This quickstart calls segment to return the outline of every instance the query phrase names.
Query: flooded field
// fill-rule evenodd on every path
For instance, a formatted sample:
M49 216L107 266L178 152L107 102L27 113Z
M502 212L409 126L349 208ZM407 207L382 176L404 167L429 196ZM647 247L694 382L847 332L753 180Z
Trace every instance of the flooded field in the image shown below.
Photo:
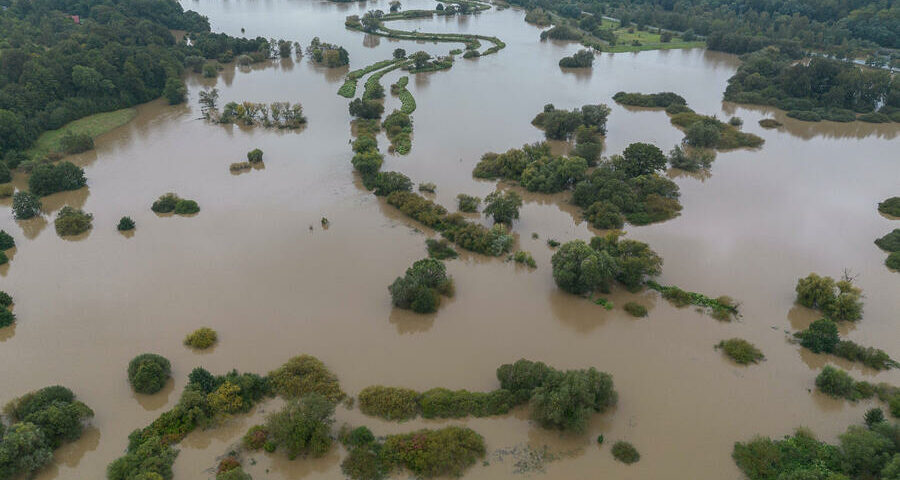
M392 308L386 286L425 253L424 240L433 235L363 188L351 165L349 101L335 94L349 68L323 69L303 57L240 69L228 65L217 79L188 77L189 102L175 107L160 101L140 106L135 120L97 140L95 150L71 158L87 172L88 188L45 198L47 215L69 204L94 214L94 230L72 241L55 235L51 217L16 222L5 201L0 227L16 236L18 247L0 269L0 288L14 296L17 325L0 330L0 403L45 385L65 384L96 412L91 427L81 439L56 451L56 462L39 479L103 478L106 465L125 450L128 435L176 403L192 368L202 366L217 374L236 369L264 374L298 353L314 354L333 370L351 396L370 384L479 390L496 389L495 368L523 357L563 368L595 367L614 376L619 406L593 419L585 435L561 434L530 423L525 407L499 418L391 423L338 407L337 422L369 426L377 434L462 423L485 436L489 456L465 478L496 479L546 472L546 478L691 479L740 479L730 455L733 443L759 434L780 437L803 424L830 441L876 402L846 403L814 392L813 378L824 364L835 363L862 379L900 384L899 371L878 372L801 349L786 339L820 315L794 304L795 280L813 271L836 277L849 268L865 295L864 319L842 331L848 338L900 358L900 276L883 265L885 254L871 242L900 224L878 214L876 203L900 192L900 144L898 124L802 123L773 110L722 103L721 94L740 61L734 56L697 49L599 55L590 71L562 71L556 62L579 49L577 44L539 41L540 29L524 23L522 10L491 10L480 15L393 22L392 29L496 35L508 45L496 55L457 61L451 70L410 76L409 88L417 101L412 151L406 156L387 156L383 167L438 186L433 199L454 211L458 192L484 197L496 184L471 178L480 155L542 140L544 134L529 123L547 102L565 109L604 102L611 107L604 154L619 153L632 142L650 142L667 151L684 137L663 111L619 107L610 98L618 91L676 91L699 113L744 119L744 130L765 138L762 148L719 153L708 177L669 172L681 189L682 215L659 225L626 228L628 237L647 242L665 260L659 281L712 296L729 295L741 302L742 318L725 324L690 308L677 309L650 290L635 294L616 289L608 298L618 306L638 298L651 312L639 320L560 291L552 281L548 240L589 239L594 233L565 195L522 193L526 203L513 227L518 247L535 255L537 270L467 252L447 265L457 292L436 314L423 316ZM457 45L396 41L344 29L344 16L389 6L385 1L345 4L300 0L190 0L181 4L209 17L214 32L292 39L306 45L315 36L349 50L352 70L388 58L396 47L444 55ZM301 131L282 131L214 125L201 120L197 92L215 86L221 102L301 102L309 122ZM193 432L179 446L176 479L212 478L209 469L249 427L278 405L274 400L213 430ZM288 461L283 455L258 453L246 468L256 479L342 478L340 447L322 459ZM174 381L155 396L133 394L124 369L133 356L144 351L162 354L172 361ZM720 340L737 336L750 340L766 354L765 363L738 367L712 348ZM169 190L198 201L202 210L194 217L160 217L150 211L152 201ZM598 435L632 442L641 452L641 462L625 467L594 441ZM201 355L181 345L186 334L203 325L219 331L219 345ZM235 176L227 167L257 146L265 151L265 167ZM554 460L523 469L519 452L546 447ZM114 227L123 214L136 219L134 236L121 235ZM761 129L756 122L771 115L785 124L776 130ZM432 2L409 0L404 9L431 8ZM394 70L381 80L387 87L402 74ZM399 100L388 93L386 111L399 107Z

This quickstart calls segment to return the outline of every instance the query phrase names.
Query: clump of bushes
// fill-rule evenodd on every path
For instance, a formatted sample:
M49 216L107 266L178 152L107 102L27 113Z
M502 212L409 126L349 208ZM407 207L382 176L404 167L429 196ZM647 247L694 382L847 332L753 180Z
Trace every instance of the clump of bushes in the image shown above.
M672 167L692 172L704 169L709 169L715 158L715 153L707 149L682 148L681 146L676 146L670 151L668 161Z
M399 172L378 172L372 184L374 191L373 193L378 196L386 196L396 191L410 192L412 188L412 182L407 176Z
M887 199L883 201L878 204L878 211L884 214L896 217L900 217L900 197L895 196Z
M664 92L649 94L635 93L637 92L628 93L621 91L613 95L613 99L618 103L625 105L654 108L666 108L672 105L678 105L687 106L686 100L679 95L672 92Z
M71 236L80 234L92 229L92 221L93 215L67 205L60 210L54 222L55 229L58 235L63 236Z
M336 376L318 359L309 355L301 355L292 358L279 368L269 373L268 378L274 392L286 398L297 398L310 393L316 393L335 403L342 400L347 396L341 389Z
M851 341L840 339L837 326L833 321L827 318L822 318L811 323L807 329L793 334L798 339L801 345L815 353L829 353L853 361L859 362L877 370L888 369L892 367L900 367L897 362L891 359L887 353L882 350L869 347L863 347Z
M732 338L727 340L723 340L715 347L721 349L726 355L737 363L743 365L757 363L764 358L763 353L751 343L743 339L737 338Z
M876 240L875 243L879 248L888 252L895 252L900 251L900 229L894 229L893 231Z
M515 191L500 191L498 190L486 196L485 201L485 206L483 214L492 216L495 223L511 224L513 220L519 218L519 209L522 205L522 199Z
M51 386L27 394L13 400L6 405L4 412L11 423L8 427L0 423L0 475L4 478L29 478L52 461L54 450L66 443L75 441L81 437L86 421L93 417L94 413L88 406L77 400L70 389L60 386Z
M761 127L769 129L776 128L782 126L782 123L774 119L766 118L767 119L762 119L758 122Z
M449 241L445 239L426 239L426 246L429 257L438 260L443 260L457 258L458 254L450 245Z
M885 261L885 265L889 268L895 270L900 270L900 251L896 252L893 252L889 254Z
M510 259L517 263L526 265L532 268L536 268L537 265L530 252L520 250L511 255Z
M799 279L795 288L797 295L796 299L799 304L809 308L820 310L829 318L836 321L858 321L862 316L862 290L853 285L851 277L846 273L841 280L836 282L830 277L822 277L812 272L808 277Z
M171 367L170 363L166 358L156 354L148 353L144 353L133 358L129 363L127 371L130 384L135 392L145 394L153 394L159 392L164 386L166 382L171 376Z
M407 114L399 110L395 110L387 116L382 123L386 135L391 143L392 150L402 155L408 154L411 149L411 136L413 127L412 118Z
M15 192L14 187L10 184L0 184L0 198L7 198L12 197Z
M12 208L15 218L19 220L26 220L40 215L42 205L40 199L35 195L28 192L18 191L13 194L12 204Z
M343 47L328 43L322 42L318 37L314 37L307 49L307 54L311 56L312 60L316 63L321 64L329 68L334 68L349 64L349 53Z
M384 111L384 105L379 101L374 99L366 100L361 98L356 98L349 103L349 112L352 116L364 119L377 119L381 117Z
M16 320L15 314L8 310L8 306L3 306L5 307L0 308L0 328L6 327L14 323Z
M418 185L418 190L421 192L435 193L437 187L434 183L430 182L423 182Z
M408 420L418 415L420 394L414 390L397 387L388 387L377 385L367 387L359 393L358 398L360 409L364 414L381 417L390 420Z
M242 445L249 450L259 450L265 446L269 435L268 430L262 425L253 425L242 438Z
M229 169L232 172L240 172L244 170L248 170L252 168L252 164L249 162L236 162L230 164Z
M298 398L289 400L281 410L267 417L265 429L275 447L284 449L291 460L299 456L321 457L329 451L332 445L332 439L330 433L334 418L335 404L325 397L317 393L308 393Z
M260 148L256 148L248 152L247 155L248 162L252 164L257 163L261 163L263 160L263 152Z
M659 291L663 297L679 308L689 305L695 305L709 310L710 315L718 320L727 321L731 320L732 316L739 315L738 306L729 296L721 296L714 299L705 295L695 292L685 291L676 286L663 286L649 279L646 283L649 288Z
M601 135L605 135L607 118L612 110L605 104L587 105L569 111L565 110L558 110L551 104L547 104L544 108L532 121L533 125L544 130L547 139L564 140L572 136L579 126L595 127Z
M36 166L32 171L28 181L31 193L38 196L44 196L63 191L78 190L86 185L86 180L83 169L69 162L61 162L57 164L47 163Z
M429 258L417 261L408 269L403 277L399 277L388 287L394 306L404 309L410 309L417 313L431 313L436 311L440 303L440 295L453 296L453 286L452 279L446 275L446 268L441 261Z
M69 154L75 154L84 152L94 148L93 138L89 135L84 133L78 134L69 131L68 130L60 140L60 145L64 153Z
M175 214L184 215L194 214L200 211L199 205L196 201L192 200L183 199L174 193L169 192L159 197L151 206L151 210L157 213L170 213L174 212Z
M457 200L458 210L462 212L471 213L477 212L479 206L481 202L480 198L476 196L472 196L465 194L457 194Z
M199 212L200 208L197 202L193 200L179 199L175 206L174 213L180 215L186 215L195 214Z
M640 460L640 455L636 448L631 443L624 441L618 441L614 443L611 452L615 459L626 464L632 464Z
M15 241L13 237L4 230L0 230L0 251L3 251L11 249L15 247Z
M183 340L185 345L198 349L207 349L214 345L217 341L217 332L211 328L207 327L202 327L185 336L187 337Z
M501 178L517 181L527 190L545 193L554 193L570 188L585 177L588 166L587 160L578 156L567 157L551 155L549 144L543 142L530 145L525 145L520 149L511 149L501 154L491 152L484 154L472 173L477 178ZM589 143L594 142L591 136L584 140ZM579 143L580 146L588 143Z
M233 124L238 123L248 126L255 126L259 125L267 128L290 129L299 129L307 123L307 119L303 114L303 109L301 103L291 104L287 102L275 102L268 104L244 101L240 102L229 102L225 104L220 112L213 106L205 109L204 114L206 118L221 124ZM203 94L201 91L201 103ZM214 88L213 92L218 93Z
M565 68L588 68L592 66L594 58L594 53L590 50L586 49L582 49L571 56L563 57L559 62L559 66Z
M130 231L135 229L135 222L131 217L127 216L123 216L120 220L117 225L117 231Z
M554 279L558 287L570 293L581 295L596 291L607 292L612 282L617 280L629 289L639 288L645 277L658 275L661 271L662 259L644 243L632 240L620 240L621 232L614 232L604 237L594 237L590 245L580 240L571 241L561 246L551 259Z
M647 316L648 312L647 308L642 305L635 302L628 302L624 305L623 309L633 317L643 317Z
M837 398L842 398L853 401L866 398L871 398L875 393L875 388L867 382L857 382L845 371L827 364L815 379L815 384L818 390L830 396Z

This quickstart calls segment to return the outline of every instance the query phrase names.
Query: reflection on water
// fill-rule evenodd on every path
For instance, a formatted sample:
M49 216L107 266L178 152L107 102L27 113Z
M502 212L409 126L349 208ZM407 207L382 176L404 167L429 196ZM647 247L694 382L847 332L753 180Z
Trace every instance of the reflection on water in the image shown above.
M340 408L337 423L367 424L379 435L464 423L485 436L489 451L522 444L575 454L546 466L547 478L738 478L730 454L733 443L758 433L777 437L805 424L827 441L859 419L869 403L848 404L810 392L820 361L851 367L834 358L812 355L785 340L785 333L803 329L820 314L794 305L795 280L813 271L834 276L851 267L865 293L865 317L856 325L841 325L841 335L900 357L896 324L898 276L883 267L884 255L871 241L893 227L874 205L897 192L896 125L798 123L770 109L723 104L720 94L739 63L735 56L700 49L598 55L589 74L561 71L557 61L581 48L575 43L539 42L539 29L524 23L520 9L399 22L398 28L495 34L509 45L498 54L456 63L450 71L411 75L409 87L417 102L414 147L408 156L386 155L384 169L400 171L416 182L436 182L435 201L454 211L458 192L483 197L499 186L471 178L471 170L485 151L505 151L544 138L529 122L548 102L565 109L604 102L612 107L604 154L619 154L630 142L652 142L667 152L684 137L664 112L625 108L611 102L616 91L676 91L699 113L743 117L743 130L765 138L763 149L719 153L709 176L698 179L672 171L684 208L678 219L643 227L626 226L629 237L648 242L664 259L662 282L713 296L728 294L742 302L742 319L724 324L690 308L676 309L653 292L612 291L613 311L561 292L553 284L549 240L589 239L594 233L566 194L540 195L503 182L499 188L521 192L525 203L513 228L518 248L532 252L537 270L466 252L446 265L457 289L434 316L421 316L392 308L386 286L425 253L424 239L435 235L364 190L350 164L348 100L335 94L346 72L391 57L394 47L444 56L454 45L372 38L343 28L344 15L387 6L387 1L345 4L279 0L266 2L197 0L184 4L209 16L214 30L309 43L313 35L348 48L352 65L337 70L311 65L308 58L275 60L243 69L226 64L216 79L188 75L189 103L173 107L160 100L141 106L134 121L96 140L96 150L72 158L85 167L89 188L46 197L43 217L22 222L0 215L0 227L15 235L19 246L11 266L0 267L0 288L15 294L17 325L0 330L0 365L27 365L3 370L3 401L63 379L96 412L94 436L75 466L60 460L40 478L101 478L107 464L124 451L129 434L175 404L193 367L266 373L299 352L318 356L340 377L343 389L352 394L373 383L424 389L440 386L484 391L496 388L496 366L525 357L568 369L593 366L613 374L620 397L616 410L594 416L585 435L563 435L531 425L525 408L497 418L391 424ZM198 91L218 87L223 101L300 101L310 122L302 132L215 125L199 120ZM175 466L177 478L199 478L250 426L264 420L262 408L214 429L188 435ZM281 455L257 454L249 471L258 478L343 478L338 465L343 452L337 448L324 459L289 461ZM170 358L175 378L160 395L135 400L123 373L129 359L147 350ZM84 240L71 243L41 232L65 203L94 213L94 229ZM769 360L749 368L731 366L712 346L736 335L756 344ZM203 209L195 218L157 217L148 206L169 190L198 201ZM641 463L626 468L592 441L601 433L608 439L628 439L642 452ZM224 341L202 356L182 346L184 332L201 323L217 330ZM265 170L234 176L227 168L255 147L266 152ZM467 479L510 478L514 468L506 462L474 467ZM900 385L900 371L872 372L853 366L853 374ZM140 233L125 239L114 227L124 214L135 219ZM633 318L620 309L631 300L651 310L646 318ZM786 126L764 130L756 122L772 115ZM432 8L433 2L408 0L403 8ZM393 70L381 80L386 87L406 73ZM400 107L399 98L387 96L386 111ZM28 185L19 173L13 182L20 190ZM563 141L553 149L562 153L571 147Z

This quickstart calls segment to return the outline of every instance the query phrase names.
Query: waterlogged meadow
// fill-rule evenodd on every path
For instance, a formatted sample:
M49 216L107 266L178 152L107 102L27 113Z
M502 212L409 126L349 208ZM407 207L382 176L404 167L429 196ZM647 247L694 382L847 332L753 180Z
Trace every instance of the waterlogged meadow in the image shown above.
M268 2L192 0L181 4L209 17L213 32L310 44L315 37L345 49L350 64L333 66L291 53L256 62L221 62L207 74L187 72L185 104L170 105L166 98L138 106L133 120L93 140L94 149L66 156L65 169L36 165L10 172L12 188L40 193L17 202L27 216L13 217L14 196L0 198L4 262L0 268L0 355L1 403L58 383L93 412L69 412L86 427L38 451L45 462L36 479L105 478L129 478L131 461L147 457L171 466L173 478L295 478L341 479L361 472L499 478L740 478L756 458L757 434L778 440L804 425L822 442L837 445L877 406L889 422L900 382L898 325L900 275L885 266L886 251L872 242L900 227L896 217L878 212L878 203L900 195L897 124L803 122L771 107L722 102L727 82L741 64L737 57L698 48L597 54L591 68L561 69L558 61L585 48L577 41L546 40L520 9L469 5L474 13L437 14L435 2L409 0L393 13L389 2ZM854 281L852 318L844 319L830 300L797 302L797 282L814 272ZM514 175L496 173L519 155L490 156L491 175L474 175L487 152L504 152L547 141ZM618 93L676 93L693 112L668 113L653 97L612 98ZM585 106L608 106L602 129L565 123ZM201 94L214 90L226 122L205 120ZM348 107L356 98L383 106L382 114L354 119ZM347 19L378 9L389 15L369 32ZM296 114L284 129L271 114L273 105ZM664 214L649 216L659 189L667 191ZM651 168L629 170L630 159L643 159ZM758 125L765 118L781 124L770 130ZM709 152L692 158L700 142ZM454 453L442 462L435 451Z

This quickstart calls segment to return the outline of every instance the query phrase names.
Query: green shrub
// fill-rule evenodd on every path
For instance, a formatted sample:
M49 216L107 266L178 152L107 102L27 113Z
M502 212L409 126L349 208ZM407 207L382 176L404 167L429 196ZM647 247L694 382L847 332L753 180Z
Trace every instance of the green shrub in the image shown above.
M268 439L269 434L264 425L255 425L248 430L246 434L242 438L242 443L245 448L252 450L257 450L262 449Z
M44 196L63 191L76 190L86 185L86 180L83 169L69 162L61 162L58 164L42 164L35 167L32 172L28 182L31 193L38 196Z
M430 182L423 182L425 183L420 183L418 186L418 190L422 192L434 193L435 192L437 187L434 183Z
M389 172L380 172L376 174L374 185L374 194L378 196L386 196L396 191L410 192L412 188L412 182L407 176L401 173L391 171Z
M884 214L889 215L896 217L900 217L900 197L895 196L887 199L882 202L878 203L878 211Z
M840 340L837 325L832 321L826 318L822 318L811 323L809 327L805 330L794 334L795 337L799 339L801 345L815 353L832 353Z
M544 427L583 432L587 427L590 415L595 412L601 413L617 402L617 395L613 387L613 380L609 374L600 372L593 368L583 370L572 370L551 373L543 383L532 391L530 403L532 408L532 418Z
M10 250L16 246L14 238L4 230L0 230L0 251Z
M458 210L462 212L472 213L476 212L481 202L480 198L476 196L472 196L465 194L460 193L457 197L458 206Z
M334 413L335 405L325 397L317 393L308 393L297 399L291 399L285 405L282 410L267 417L266 424L266 429L277 447L285 449L289 459L293 459L300 455L318 457L325 455L331 449L332 441L330 434L331 426L334 422Z
M63 236L68 236L77 235L86 232L92 228L92 214L74 208L67 205L60 210L54 222L55 229L58 235Z
M339 432L338 438L341 443L348 447L358 447L372 444L375 440L374 434L367 427L363 426L351 429L348 425L344 425Z
M292 358L283 365L268 375L274 391L285 398L296 398L311 393L318 393L333 402L338 402L347 396L341 389L336 376L317 358L307 355L301 355Z
M129 381L134 391L138 393L149 394L156 393L162 389L171 375L171 366L169 361L165 358L159 355L150 353L146 353L137 356L129 362L127 371Z
M187 89L183 81L177 77L170 77L167 78L164 86L163 95L167 100L170 105L175 105L183 103L186 99Z
M782 126L782 123L774 119L767 118L759 121L759 125L764 128L770 129L772 128L776 128Z
M624 105L645 107L654 108L666 108L672 105L686 105L687 103L683 97L672 92L665 92L649 94L635 93L628 93L621 91L612 96L616 102Z
M207 349L216 343L217 339L217 332L209 327L202 327L187 335L184 341L184 344L191 347L199 349Z
M452 296L453 290L452 279L446 275L446 268L442 262L430 258L417 261L408 269L403 277L399 277L388 287L394 306L404 309L410 309L418 313L430 313L436 311L440 301L440 295Z
M13 194L12 207L15 218L19 220L26 220L40 215L42 206L40 199L35 195L28 192L18 191Z
M60 140L60 145L63 152L67 154L75 154L84 152L94 148L93 138L87 133L76 134L68 130Z
M815 384L819 391L836 398L843 398L854 401L863 398L867 398L872 396L872 394L867 394L868 386L865 382L855 382L852 377L843 370L827 365L826 365L815 380Z
M4 291L0 290L0 307L6 308L10 307L13 303L13 299L11 295Z
M606 251L597 252L582 240L574 240L561 246L551 259L553 271L553 277L558 287L570 293L577 294L585 294L598 289L607 290L609 282L613 280L618 272L618 266L616 260Z
M186 215L195 214L199 212L200 208L197 202L193 200L179 199L176 203L174 213L180 215Z
M714 151L706 149L683 149L677 145L669 154L668 162L674 168L678 168L683 170L692 172L704 169L709 169L715 158Z
M809 276L799 279L795 289L797 293L797 302L806 307L820 310L828 317L836 321L858 321L862 316L861 290L853 285L850 277L846 276L841 280L836 282L830 277L821 277L812 272Z
M430 258L441 260L457 258L458 254L451 246L450 242L445 239L426 239L426 247Z
M637 303L633 302L629 302L624 305L624 310L632 316L637 317L643 317L647 316L648 312L647 308Z
M896 252L891 252L885 261L885 265L889 268L895 270L900 270L900 251Z
M384 107L382 103L375 99L363 100L365 99L357 98L350 102L349 107L349 111L350 115L356 117L364 119L376 119L381 117L384 111Z
M536 268L536 263L532 256L529 252L520 250L516 252L511 256L512 260L518 263L526 265L532 268Z
M239 464L237 467L216 475L215 480L252 480L251 475L245 472Z
M151 210L156 213L173 213L180 198L175 194L170 192L162 195L151 205Z
M594 228L601 229L620 229L624 226L625 218L618 207L614 204L608 201L599 201L594 203L584 211L584 219L589 222Z
M614 443L611 452L615 459L626 464L632 464L640 460L640 455L636 448L631 443L624 441L618 441Z
M876 240L875 243L879 248L888 252L895 252L900 251L900 228L898 228L889 233L882 237Z
M726 355L737 363L743 365L757 363L764 358L763 353L756 347L748 341L738 338L732 338L730 339L721 341L716 347L722 350Z
M533 390L544 384L556 370L548 366L542 362L535 362L523 359L520 359L514 363L501 365L496 371L496 375L501 385L501 389L509 391L513 396L513 401L517 404L527 402L531 397Z
M260 163L263 161L263 151L258 148L256 148L247 153L247 159L251 164Z
M127 216L123 216L118 223L117 228L118 231L129 231L135 229L135 222L131 217Z
M479 459L484 457L486 452L483 437L470 429L456 426L451 426L436 430L421 430L407 434L387 436L384 443L384 456L389 464L404 467L417 476L425 478L444 476L460 476Z
M885 421L884 413L881 408L871 408L865 412L864 419L866 425L871 428L872 426L876 425Z
M15 314L6 308L8 307L2 307L0 310L0 328L6 327L14 323L16 319Z
M12 197L15 192L15 188L10 184L0 184L0 198L7 198Z
M381 417L390 420L407 420L415 417L418 413L418 402L420 394L414 390L397 387L386 387L377 385L364 388L359 394L358 398L360 409L364 414Z
M515 191L494 191L485 198L486 205L482 213L492 216L495 223L500 223L511 224L513 220L519 218L519 209L522 205L522 199Z

